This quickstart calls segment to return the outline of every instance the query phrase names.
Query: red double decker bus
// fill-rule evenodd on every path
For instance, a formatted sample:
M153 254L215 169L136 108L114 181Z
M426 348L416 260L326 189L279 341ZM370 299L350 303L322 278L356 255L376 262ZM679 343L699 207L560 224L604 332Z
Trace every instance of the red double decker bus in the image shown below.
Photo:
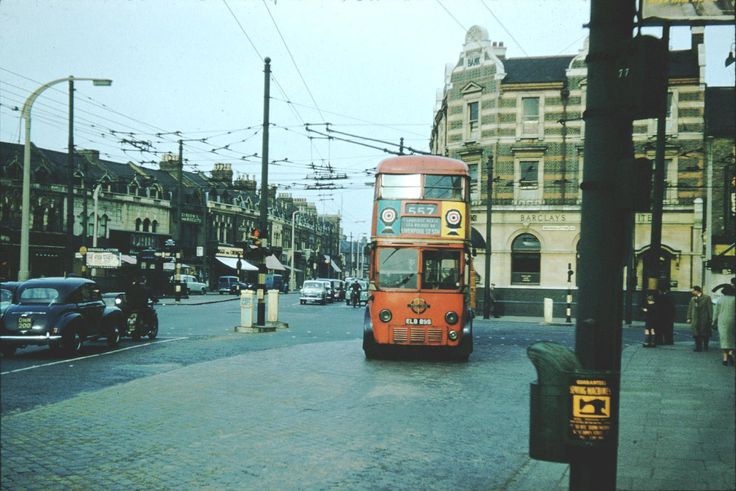
M363 349L367 358L373 358L392 347L422 347L427 349L448 351L455 358L466 360L473 350L472 311L469 307L470 279L473 273L470 251L469 200L469 172L466 163L457 160L432 156L402 156L384 160L377 166L372 227L370 269L370 297L364 323Z

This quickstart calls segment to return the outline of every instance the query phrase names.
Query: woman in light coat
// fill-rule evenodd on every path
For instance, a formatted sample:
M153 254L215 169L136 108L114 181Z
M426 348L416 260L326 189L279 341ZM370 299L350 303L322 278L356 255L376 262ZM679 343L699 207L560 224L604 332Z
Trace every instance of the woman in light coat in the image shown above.
M714 317L714 326L718 328L719 337L723 358L722 364L725 366L734 364L734 349L736 349L736 289L730 285L723 288L723 295L719 300L715 308Z

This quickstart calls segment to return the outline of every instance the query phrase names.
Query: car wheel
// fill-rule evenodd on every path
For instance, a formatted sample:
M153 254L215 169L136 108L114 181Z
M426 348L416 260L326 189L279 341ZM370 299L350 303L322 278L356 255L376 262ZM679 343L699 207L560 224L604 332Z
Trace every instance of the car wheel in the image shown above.
M153 328L149 331L148 337L150 340L154 340L157 336L158 332L158 322L157 318L154 322Z
M107 343L108 347L113 348L118 347L121 337L121 330L119 326L113 325L110 329L107 335Z
M15 352L17 347L13 346L1 346L0 351L4 357L8 357L12 356Z
M206 295L207 291L207 289L206 288L202 288L201 293L202 295Z
M303 305L305 304L305 301L304 300L300 300L300 304Z
M83 344L81 335L76 327L71 327L62 334L61 347L67 355L74 355L80 352Z

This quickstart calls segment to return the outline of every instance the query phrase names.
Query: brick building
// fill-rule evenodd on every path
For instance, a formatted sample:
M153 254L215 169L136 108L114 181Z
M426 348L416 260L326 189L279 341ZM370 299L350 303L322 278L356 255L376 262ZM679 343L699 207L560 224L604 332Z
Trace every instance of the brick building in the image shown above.
M568 268L576 272L576 254L580 238L580 208L585 126L587 41L577 54L547 57L507 58L503 42L491 42L485 29L476 25L469 30L457 62L446 67L444 87L438 95L430 146L432 153L461 159L469 165L471 174L471 225L485 238L487 200L491 198L491 279L507 313L542 315L543 298L555 299L555 316L563 316L566 289L575 285L575 274L568 285ZM704 216L706 147L704 143L705 86L702 29L693 28L693 49L670 52L664 209L662 236L662 280L669 284L681 303L685 301L690 285L704 283ZM632 246L635 253L635 275L639 291L643 285L643 263L650 260L649 249L651 213L638 213ZM655 158L656 120L634 121L634 155ZM480 248L474 262L482 286L486 256ZM492 157L492 171L489 175L489 161Z

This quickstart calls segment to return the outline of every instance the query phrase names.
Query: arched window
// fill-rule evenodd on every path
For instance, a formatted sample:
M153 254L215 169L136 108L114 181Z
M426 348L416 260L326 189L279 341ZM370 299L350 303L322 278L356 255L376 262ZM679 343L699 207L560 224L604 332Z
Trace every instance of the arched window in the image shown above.
M149 232L150 230L150 226L151 222L150 221L147 217L143 222L143 231L145 232Z
M135 231L141 231L142 220L139 218L137 218L135 222Z
M155 220L154 219L151 223L151 232L156 233L157 233L158 229L158 222Z
M531 234L525 233L515 238L512 244L512 251L511 266L512 276L511 280L512 284L540 284L541 247L538 238Z

